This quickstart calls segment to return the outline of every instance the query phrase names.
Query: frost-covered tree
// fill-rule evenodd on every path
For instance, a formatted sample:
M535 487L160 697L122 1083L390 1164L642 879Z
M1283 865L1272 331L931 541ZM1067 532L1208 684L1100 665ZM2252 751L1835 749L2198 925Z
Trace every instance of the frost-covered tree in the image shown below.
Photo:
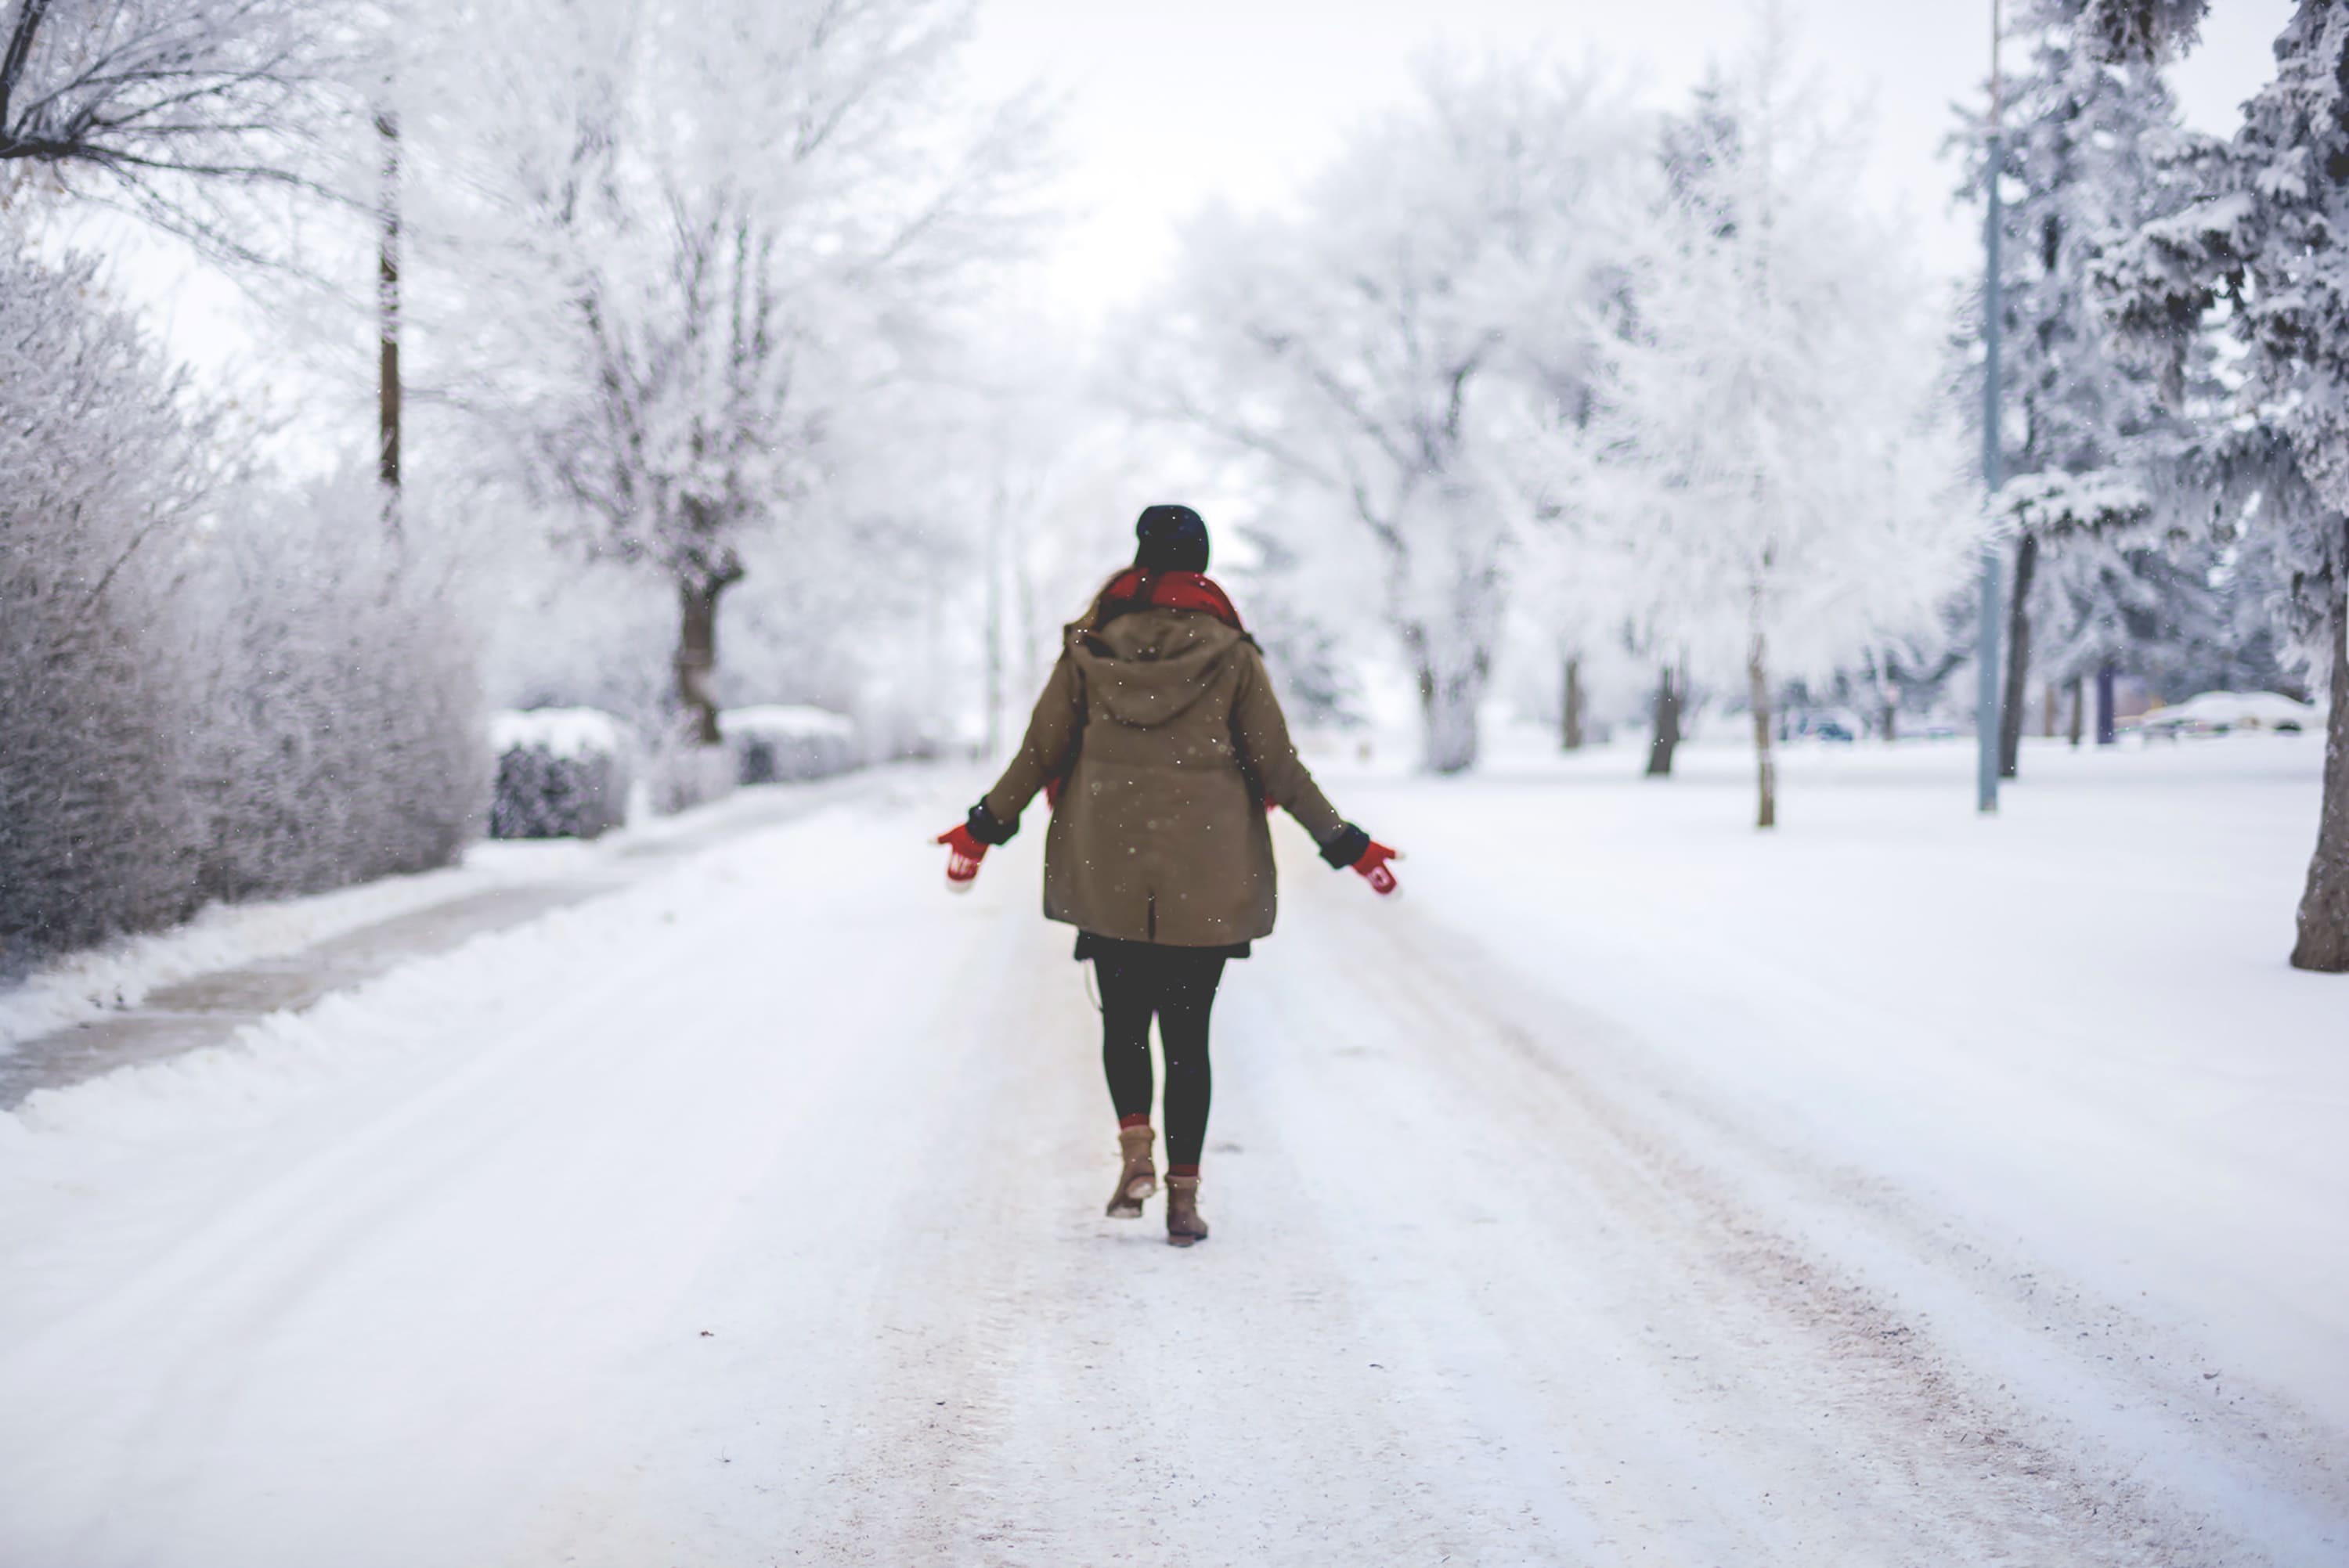
M2209 10L2209 0L2068 0L2063 9L2071 14L2079 37L2101 57L2112 61L2159 61L2183 52L2196 41L2200 21Z
M658 570L678 596L676 700L698 742L717 741L716 624L720 598L747 571L750 539L787 528L825 471L832 438L873 391L916 363L957 280L1002 250L1001 214L1016 186L1030 121L1012 108L971 119L955 117L949 71L965 28L965 7L949 0L731 0L577 6L544 0L496 19L505 47L489 53L481 91L458 94L457 122L441 131L485 196L449 257L441 311L465 346L447 380L493 431L512 431L540 487L588 520L593 548Z
M1682 128L1671 188L1656 205L1624 330L1610 339L1583 468L1566 485L1572 525L1628 583L1630 606L1661 646L1686 646L1702 666L1743 673L1756 744L1759 824L1775 823L1773 698L1781 679L1832 673L1840 660L1906 642L1963 573L1979 520L1955 499L1956 438L1944 418L1919 284L1891 234L1851 201L1858 138L1821 119L1792 68L1786 27L1773 15L1749 59L1717 88L1702 119Z
M1416 102L1369 128L1307 189L1293 213L1249 219L1211 213L1185 237L1174 292L1133 324L1118 356L1138 409L1209 433L1339 505L1381 565L1385 614L1421 695L1426 765L1445 773L1471 767L1478 752L1477 719L1507 606L1511 548L1534 510L1510 472L1508 438L1525 405L1579 406L1591 367L1587 305L1619 292L1624 252L1614 226L1619 188L1637 165L1640 126L1596 76L1526 64L1423 73ZM1296 541L1306 556L1347 546Z
M255 186L318 188L311 142L334 109L362 37L351 6L321 0L0 0L0 192L11 176L39 174L74 190L110 198L213 251L250 257L254 239L219 201L225 191Z
M2147 484L2174 438L2180 392L2111 345L2091 282L2101 257L2147 222L2179 211L2192 197L2167 159L2179 135L2177 108L2152 55L2110 58L2113 15L2083 15L2082 0L2025 0L2012 26L2023 63L2008 80L2001 164L2004 263L2000 295L2004 322L2002 471L2010 477L1999 511L2015 540L2008 609L2000 768L2014 777L2032 668L2068 679L2077 669L2054 667L2034 646L2034 627L2052 625L2076 657L2089 653L2090 630L2113 624L2167 588L2187 586L2149 547L2163 521ZM1963 197L1982 201L1989 175L1983 124L1970 115L1961 139L1970 150ZM1963 407L1980 407L1978 366ZM2143 583L2128 580L2139 563L2151 573Z
M2293 965L2306 969L2349 973L2349 258L2340 241L2349 231L2349 3L2302 0L2275 45L2279 74L2246 104L2244 123L2231 142L2182 148L2176 164L2201 183L2202 199L2182 213L2150 223L2100 271L2121 331L2173 362L2219 306L2243 355L2235 418L2214 425L2190 458L2209 490L2221 497L2220 517L2240 522L2243 552L2261 559L2287 633L2333 695L2322 820L2299 917Z

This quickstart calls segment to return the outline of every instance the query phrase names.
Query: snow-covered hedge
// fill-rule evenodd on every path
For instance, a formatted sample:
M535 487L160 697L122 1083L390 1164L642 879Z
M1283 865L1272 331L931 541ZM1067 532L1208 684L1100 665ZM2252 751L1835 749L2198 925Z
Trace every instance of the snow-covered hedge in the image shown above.
M240 899L302 893L450 863L479 833L487 801L487 762L472 636L450 561L414 521L402 541L386 531L372 473L355 470L295 496L237 497L233 515L216 523L189 572L186 591L205 614L197 644L205 681L196 748L210 821L200 890L206 898Z
M625 823L631 779L630 750L625 727L611 715L586 707L500 712L492 720L492 744L499 760L490 821L491 836L504 839L566 837L592 839Z
M109 312L88 264L46 265L19 253L0 226L0 972L45 953L182 918L207 899L302 892L448 862L477 829L484 795L474 668L446 571L424 540L389 541L367 476L296 496L223 483L204 457L225 436L189 411L195 401L127 319Z
M124 926L158 924L188 911L203 824L183 788L192 683L183 664L153 654L181 623L159 534L167 538L192 517L202 481L176 386L127 321L90 306L95 280L87 263L53 271L10 253L0 227L0 970L38 951L87 941Z
M735 756L737 781L745 785L821 779L849 770L863 759L854 722L841 715L812 707L779 705L730 709L722 714L721 727Z

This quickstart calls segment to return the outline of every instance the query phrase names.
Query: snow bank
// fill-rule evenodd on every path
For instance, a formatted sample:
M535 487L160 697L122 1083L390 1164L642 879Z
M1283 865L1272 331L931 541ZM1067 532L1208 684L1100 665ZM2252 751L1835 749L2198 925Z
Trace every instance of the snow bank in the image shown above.
M388 878L325 894L294 899L208 907L185 924L154 934L119 938L52 960L0 994L0 1052L19 1042L139 1005L151 991L211 972L282 957L353 930L447 899L495 877L478 869L451 869L420 874Z
M579 877L609 878L613 858L665 853L702 835L742 830L756 820L760 807L730 801L682 815L653 817L593 843L569 839L474 842L459 867L385 878L333 892L296 898L209 906L181 925L152 934L119 938L50 959L13 985L0 985L0 1054L29 1039L139 1006L157 989L220 971L291 958L316 945L384 921L492 890Z

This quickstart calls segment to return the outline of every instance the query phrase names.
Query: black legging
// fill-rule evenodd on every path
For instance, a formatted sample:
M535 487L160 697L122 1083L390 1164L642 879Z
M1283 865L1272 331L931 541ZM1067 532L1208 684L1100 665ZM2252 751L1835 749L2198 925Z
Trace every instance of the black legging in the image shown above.
M1190 949L1138 942L1113 942L1094 937L1090 944L1101 994L1103 1023L1103 1064L1114 1107L1121 1118L1148 1116L1154 1083L1149 1046L1151 1019L1156 1016L1166 1069L1164 1106L1168 1159L1174 1167L1195 1167L1200 1161L1212 1095L1209 1037L1210 1013L1227 954L1221 949Z

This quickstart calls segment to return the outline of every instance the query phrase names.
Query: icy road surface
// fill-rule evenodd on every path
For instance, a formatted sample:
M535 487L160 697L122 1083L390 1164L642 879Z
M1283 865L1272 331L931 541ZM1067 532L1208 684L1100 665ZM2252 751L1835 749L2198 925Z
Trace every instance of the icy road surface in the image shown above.
M1972 897L2063 852L2117 852L2145 824L2085 794L1992 840L1866 853L1881 824L1932 815L1914 780L1806 799L1797 766L1789 832L1752 851L1735 795L1695 840L1682 796L1356 781L1340 800L1415 851L1398 905L1322 871L1290 825L1282 933L1233 972L1220 1007L1204 1248L1167 1249L1159 1223L1100 1218L1115 1152L1082 974L1035 911L1040 831L991 858L975 897L949 901L924 836L955 816L966 779L906 778L635 886L402 969L223 1049L36 1097L0 1124L0 1563L26 1568L835 1564L2170 1564L2348 1563L2339 1078L2206 1032L2220 1000L2169 1000L2181 1028L2127 1075L2098 1068L2095 1032L2029 990L2037 971L2102 974L2118 944L2161 962L2128 922L2024 962L2080 921L2049 877L1961 962L1944 950L1926 854L1976 867ZM2224 940L2286 852L2192 835L2151 867L2215 903L2176 939L2249 971L2231 1014L2274 1036L2349 1017L2349 992L2272 973L2267 929ZM1905 890L1839 925L1804 899L1847 876ZM2002 985L2015 1037L1979 1051L1961 1025ZM2298 810L2305 781L2288 769L2244 799ZM2189 1113L2212 1070L2237 1075L2225 1115Z

